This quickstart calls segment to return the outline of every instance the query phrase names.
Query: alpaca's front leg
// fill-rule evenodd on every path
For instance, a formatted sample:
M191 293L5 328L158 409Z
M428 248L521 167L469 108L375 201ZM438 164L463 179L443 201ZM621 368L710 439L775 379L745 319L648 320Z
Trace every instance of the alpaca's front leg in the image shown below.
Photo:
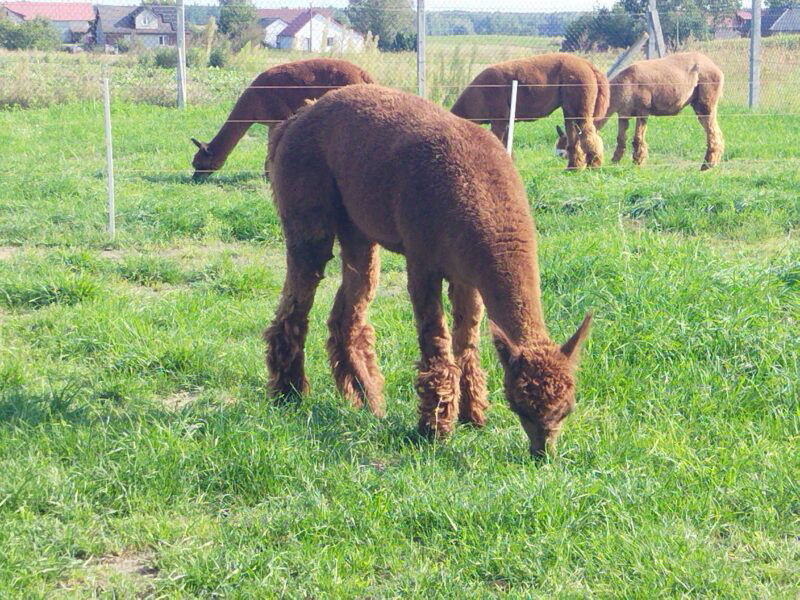
M321 243L293 246L287 257L287 272L286 279L274 321L264 332L264 339L267 345L266 360L269 373L269 391L281 399L297 394L304 394L308 392L308 384L304 371L304 345L308 329L308 315L312 307L316 289L323 275L325 264L331 256L332 236L329 240L325 240Z
M416 386L420 399L418 429L425 435L440 437L446 436L452 432L458 412L461 386L461 370L455 363L451 349L451 342L442 307L442 278L416 266L415 263L425 264L423 261L416 261L408 258L408 285L414 309L421 355Z
M453 313L453 347L456 363L461 371L460 389L461 393L459 412L459 421L473 424L479 427L485 425L486 419L484 411L488 408L486 379L485 374L480 365L480 356L478 346L480 334L479 330L483 312L483 302L477 290L471 287L450 283L449 292Z

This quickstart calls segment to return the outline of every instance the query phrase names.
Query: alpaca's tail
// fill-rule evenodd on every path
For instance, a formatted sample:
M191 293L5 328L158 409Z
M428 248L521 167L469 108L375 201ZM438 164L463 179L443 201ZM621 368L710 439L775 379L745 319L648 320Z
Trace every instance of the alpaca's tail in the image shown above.
M605 118L610 104L610 87L607 77L592 64L592 68L597 82L597 95L594 110L594 117L596 120Z

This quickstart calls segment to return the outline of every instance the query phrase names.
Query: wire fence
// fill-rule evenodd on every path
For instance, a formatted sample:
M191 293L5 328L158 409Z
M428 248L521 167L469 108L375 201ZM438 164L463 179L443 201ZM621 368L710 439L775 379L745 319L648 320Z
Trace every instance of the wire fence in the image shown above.
M688 4L680 10L656 12L661 35L654 35L652 1L631 12L629 1L591 10L521 10L521 4L481 9L481 5L429 5L422 18L413 5L398 1L359 0L341 8L300 5L290 8L259 1L254 4L198 5L90 6L91 21L72 4L65 6L63 14L48 15L66 52L0 51L0 108L40 108L61 104L96 102L101 116L102 80L107 77L115 107L137 104L176 107L178 86L176 76L179 17L185 11L186 103L190 110L206 106L217 116L204 132L184 131L176 120L175 135L212 137L222 124L269 124L272 120L228 117L230 110L246 88L293 89L295 85L259 86L252 83L257 74L280 64L313 57L341 58L358 65L383 85L423 95L449 109L467 87L483 88L487 94L510 94L510 83L471 83L484 69L497 63L554 52L567 52L586 59L604 73L645 33L664 44L655 50L668 54L697 51L709 57L724 73L724 92L718 104L723 132L736 123L739 129L764 128L764 138L796 132L800 110L800 8L766 9L761 13L760 34L753 50L753 10L738 9L735 3L713 13ZM752 157L733 154L725 159L760 164L800 158L797 144L784 139L773 157L763 147ZM19 28L31 20L29 3L4 4L5 22ZM520 94L555 87L564 90L584 83L519 81ZM647 166L655 168L695 165L696 161L677 154ZM629 57L629 63L655 57L652 41ZM678 123L697 120L693 111L670 114L655 107L653 114L663 113ZM647 85L657 104L660 87L669 92L670 83L652 82ZM121 162L117 168L118 176L145 170ZM125 130L115 133L115 148L125 152ZM508 112L481 115L481 121L509 118ZM119 110L113 110L112 121L124 120ZM693 123L698 140L703 141L702 131ZM610 87L626 85L611 78ZM754 84L757 90L757 105L752 102Z

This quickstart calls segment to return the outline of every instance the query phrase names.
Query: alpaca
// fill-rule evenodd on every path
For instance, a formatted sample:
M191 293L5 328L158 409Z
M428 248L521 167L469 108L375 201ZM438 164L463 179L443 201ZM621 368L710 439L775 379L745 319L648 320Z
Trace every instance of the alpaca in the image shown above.
M587 315L577 332L561 348L549 339L545 326L540 296L536 238L523 183L500 142L487 131L417 96L375 85L353 85L332 92L278 126L269 140L268 162L276 205L283 226L287 249L287 275L275 319L264 333L270 390L278 399L309 391L304 371L304 346L308 328L308 314L337 237L341 246L342 280L328 320L329 336L327 349L337 387L356 407L367 403L376 416L384 415L383 381L374 350L375 333L367 317L379 278L379 246L404 255L421 356L416 386L420 399L418 428L423 434L442 437L452 432L456 419L482 427L488 406L485 378L478 359L479 328L485 302L494 342L505 370L506 397L528 435L531 453L538 456L554 445L563 420L574 406L575 370L581 346L588 334L592 315ZM451 339L443 310L442 281L448 280L454 331Z
M719 164L724 150L724 138L717 121L717 106L723 92L724 75L720 68L700 52L688 52L671 55L664 58L636 62L622 71L610 82L611 94L608 110L603 118L595 121L596 129L601 129L614 113L618 114L617 143L612 162L619 162L625 153L626 137L630 118L636 118L636 126L633 140L633 161L637 166L646 163L648 152L645 136L648 115L669 116L678 114L686 105L691 105L706 133L707 149L701 170L707 170ZM557 126L559 138L556 147L557 154L563 154L567 145L567 135Z
M272 130L276 124L290 116L308 100L316 99L332 89L343 86L360 83L375 83L368 73L348 61L336 59L308 59L275 66L261 73L240 96L226 121L210 143L202 143L192 137L192 141L198 148L192 162L195 171L194 178L198 182L221 168L230 154L243 136L254 123L262 123Z
M492 132L502 141L506 141L510 107L510 90L513 79L519 82L515 120L533 120L547 116L561 106L564 116L568 143L566 149L569 160L568 168L575 169L587 166L598 167L603 163L603 142L595 130L594 120L606 114L609 98L609 88L607 78L587 60L565 53L551 53L496 64L488 67L477 76L462 93L451 109L452 113L478 123L490 123Z

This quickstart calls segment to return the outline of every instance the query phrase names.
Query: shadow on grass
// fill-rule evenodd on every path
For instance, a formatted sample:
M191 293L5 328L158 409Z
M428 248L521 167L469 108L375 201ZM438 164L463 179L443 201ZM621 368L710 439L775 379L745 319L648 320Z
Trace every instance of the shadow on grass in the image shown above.
M12 425L23 424L34 426L53 421L65 421L84 424L89 423L85 409L76 405L81 386L76 382L69 382L57 389L52 387L48 390L40 393L32 393L19 386L14 386L0 391L0 425Z
M262 173L254 171L246 171L227 173L222 174L216 173L202 180L194 180L192 174L187 171L187 173L164 173L142 174L135 177L151 183L164 184L217 185L232 185L257 181L262 181L269 182L268 178Z

